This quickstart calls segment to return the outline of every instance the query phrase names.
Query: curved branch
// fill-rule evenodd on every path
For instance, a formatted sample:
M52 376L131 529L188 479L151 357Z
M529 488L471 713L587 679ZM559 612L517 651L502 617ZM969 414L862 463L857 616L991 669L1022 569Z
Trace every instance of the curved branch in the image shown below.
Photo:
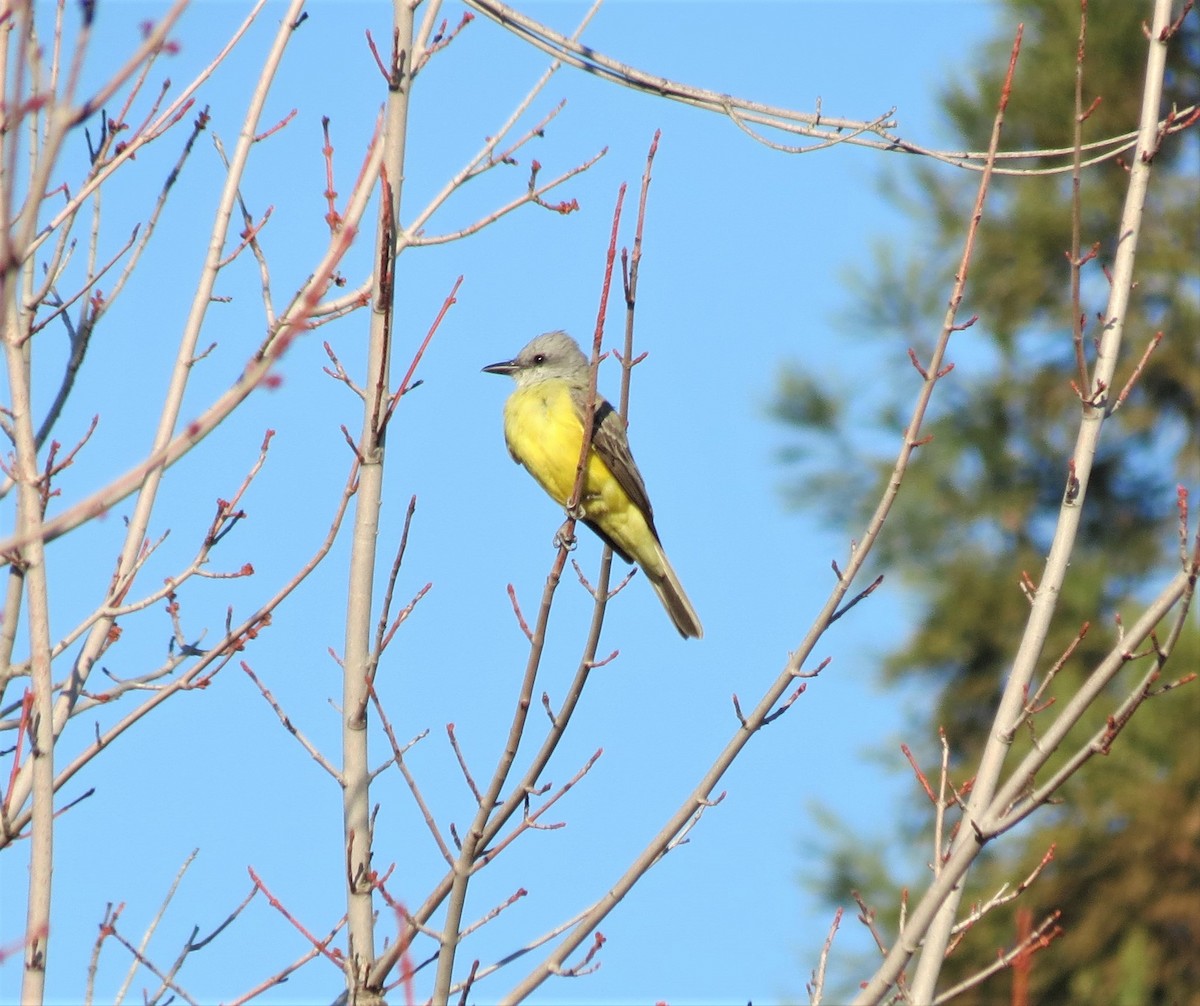
M942 151L925 147L894 134L893 110L873 120L857 120L824 116L818 99L816 112L805 112L761 103L682 83L624 64L568 37L496 0L464 0L470 6L526 42L569 65L612 83L724 115L755 140L783 153L806 153L840 143L928 157L960 168L983 172L989 155L987 151ZM1061 159L1062 164L1030 168L993 166L992 174L1049 175L1073 171L1074 145L1069 147L996 153L994 160L1019 161ZM1132 132L1083 145L1083 151L1098 153L1082 165L1086 166L1109 160L1134 147L1138 133ZM773 142L751 128L751 124L811 138L819 142L808 146L789 146ZM1158 124L1165 135L1188 127L1198 106L1188 106Z

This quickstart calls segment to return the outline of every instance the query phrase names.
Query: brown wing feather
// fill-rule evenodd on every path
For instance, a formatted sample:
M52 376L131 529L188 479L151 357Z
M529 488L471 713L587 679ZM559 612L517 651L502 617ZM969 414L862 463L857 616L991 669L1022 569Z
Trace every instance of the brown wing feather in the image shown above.
M652 509L644 483L629 448L624 421L606 400L600 399L596 406L592 444L594 449L610 470L624 491L643 514L652 533L659 539L654 524Z

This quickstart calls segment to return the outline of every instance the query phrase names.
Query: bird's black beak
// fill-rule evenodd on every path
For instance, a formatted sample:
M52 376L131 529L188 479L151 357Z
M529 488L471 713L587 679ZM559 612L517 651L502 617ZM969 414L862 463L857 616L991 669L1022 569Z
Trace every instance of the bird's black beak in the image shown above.
M515 359L492 364L484 367L481 372L510 376L518 369Z

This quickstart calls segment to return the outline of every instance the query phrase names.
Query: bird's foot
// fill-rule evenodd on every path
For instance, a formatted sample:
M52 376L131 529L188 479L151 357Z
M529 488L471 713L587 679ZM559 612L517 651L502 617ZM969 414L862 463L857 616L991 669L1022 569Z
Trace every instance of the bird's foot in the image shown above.
M553 544L554 548L564 548L568 551L574 550L577 544L577 539L574 534L574 521L579 518L572 517L563 523L554 535Z

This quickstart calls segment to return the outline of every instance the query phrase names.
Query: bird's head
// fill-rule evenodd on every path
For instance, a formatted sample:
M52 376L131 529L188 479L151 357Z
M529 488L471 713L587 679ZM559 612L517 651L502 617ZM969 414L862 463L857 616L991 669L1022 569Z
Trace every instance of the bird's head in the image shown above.
M530 341L513 359L492 364L482 368L483 372L510 376L522 387L548 380L562 380L583 386L587 385L589 365L588 360L576 342L565 332L560 330L539 335Z

